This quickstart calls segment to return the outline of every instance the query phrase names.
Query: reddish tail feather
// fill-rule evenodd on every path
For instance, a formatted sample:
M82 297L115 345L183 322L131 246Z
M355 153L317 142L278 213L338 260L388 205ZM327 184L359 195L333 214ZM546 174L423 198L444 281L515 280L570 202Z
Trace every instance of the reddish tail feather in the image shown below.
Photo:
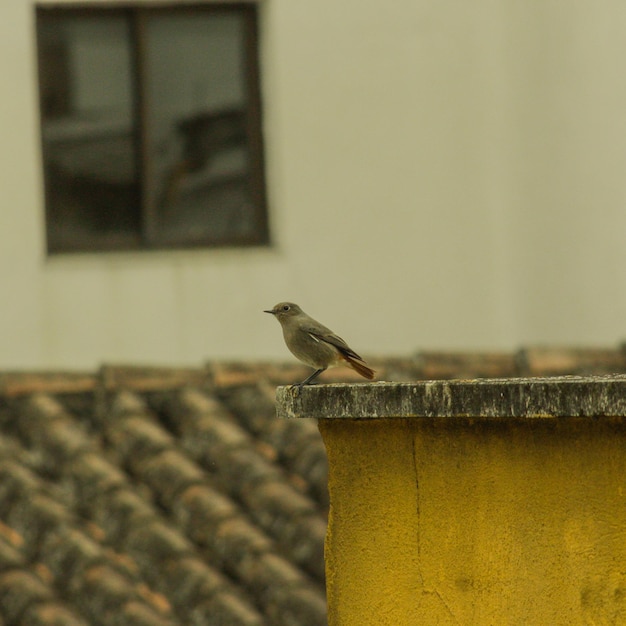
M349 355L343 354L344 358L349 365L351 367L358 373L362 376L370 380L373 380L375 376L375 371L370 368L361 361L355 359Z

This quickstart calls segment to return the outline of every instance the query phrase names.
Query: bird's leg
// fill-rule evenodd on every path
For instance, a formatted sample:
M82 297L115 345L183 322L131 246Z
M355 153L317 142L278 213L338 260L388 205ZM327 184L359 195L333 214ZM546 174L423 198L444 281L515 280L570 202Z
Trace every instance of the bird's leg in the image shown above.
M323 367L325 368L319 368L303 381L299 383L294 384L293 387L301 387L305 385L311 384L317 377L318 376L328 368Z

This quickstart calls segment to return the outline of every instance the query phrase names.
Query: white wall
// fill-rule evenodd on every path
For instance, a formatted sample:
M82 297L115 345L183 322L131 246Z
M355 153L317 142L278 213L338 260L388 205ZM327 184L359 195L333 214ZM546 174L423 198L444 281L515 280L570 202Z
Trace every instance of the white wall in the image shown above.
M274 245L271 249L199 251L45 257L32 0L3 0L0 4L0 72L5 82L0 107L0 160L2 203L0 210L0 329L0 367L93 367L102 362L197 364L216 358L288 358L277 323L260 311L283 299L291 299L344 336L363 354L408 354L420 348L510 348L539 342L613 345L626 337L626 207L626 6L620 0L519 2L398 1L270 0L263 2L263 67L267 171Z

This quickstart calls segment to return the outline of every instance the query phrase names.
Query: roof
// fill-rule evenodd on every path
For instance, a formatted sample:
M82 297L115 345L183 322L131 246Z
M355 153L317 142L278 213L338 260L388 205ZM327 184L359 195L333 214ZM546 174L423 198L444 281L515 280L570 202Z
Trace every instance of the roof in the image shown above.
M313 626L326 623L323 552L328 504L326 455L314 420L280 420L275 417L274 387L303 379L309 371L296 363L214 363L198 369L106 366L95 372L0 372L0 625L33 626L101 626L250 625ZM626 352L620 347L613 349L536 348L513 353L421 353L413 358L372 360L380 379L402 381L419 379L613 373L626 372ZM349 369L324 373L322 381L360 381Z

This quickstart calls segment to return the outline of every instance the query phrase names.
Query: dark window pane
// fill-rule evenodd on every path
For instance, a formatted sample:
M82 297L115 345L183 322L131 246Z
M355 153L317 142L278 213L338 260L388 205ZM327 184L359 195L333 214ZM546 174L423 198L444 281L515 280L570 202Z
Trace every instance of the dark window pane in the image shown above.
M146 22L144 34L147 134L147 192L153 215L151 234L154 238L172 242L217 241L235 241L252 236L256 227L255 212L250 191L250 158L247 134L247 109L245 59L245 16L240 12L211 12L202 14L192 14L151 16Z
M38 21L43 150L46 190L49 249L97 248L121 245L137 240L140 230L139 182L137 177L132 79L132 60L128 22L122 15L93 17L77 15L48 15L40 13Z
M264 188L256 29L256 8L248 4L217 7L211 4L192 7L79 8L41 7L37 9L42 136L45 178L48 251L92 250L268 243Z

